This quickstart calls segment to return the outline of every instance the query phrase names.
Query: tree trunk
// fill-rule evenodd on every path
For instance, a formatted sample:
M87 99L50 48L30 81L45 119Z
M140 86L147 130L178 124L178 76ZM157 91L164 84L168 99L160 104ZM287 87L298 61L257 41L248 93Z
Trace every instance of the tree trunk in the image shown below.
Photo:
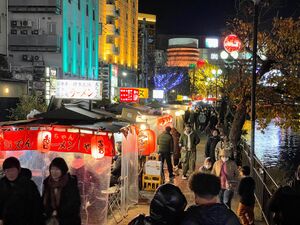
M240 152L238 147L240 139L242 134L242 130L245 120L247 107L246 104L246 100L244 97L239 104L238 104L231 127L229 136L230 140L233 145L233 151L235 159L238 165L239 163L240 165L240 160L241 152Z

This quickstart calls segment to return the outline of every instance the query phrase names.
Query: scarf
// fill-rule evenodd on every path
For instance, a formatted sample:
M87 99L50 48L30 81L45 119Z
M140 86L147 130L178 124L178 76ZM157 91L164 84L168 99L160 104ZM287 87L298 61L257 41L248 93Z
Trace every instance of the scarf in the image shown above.
M60 202L61 194L62 189L65 187L69 180L69 176L70 175L66 174L60 178L59 181L54 181L50 175L45 185L45 195L43 203L44 203L44 206L47 206L47 204L50 198L50 202L53 210L57 210L59 207Z
M184 133L186 134L188 138L187 145L187 150L191 150L192 145L191 140L191 134L193 133L192 130L189 134L185 131Z

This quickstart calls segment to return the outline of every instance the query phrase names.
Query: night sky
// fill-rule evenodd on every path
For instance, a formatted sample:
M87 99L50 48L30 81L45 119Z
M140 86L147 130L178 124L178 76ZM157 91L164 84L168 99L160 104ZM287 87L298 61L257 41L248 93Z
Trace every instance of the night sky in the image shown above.
M139 0L139 12L157 14L157 30L158 34L175 34L198 35L219 35L225 27L226 20L233 17L235 14L234 6L235 4L235 0ZM284 17L291 16L300 16L300 12L299 8L300 4L300 0L279 0L281 7L273 11L273 16L279 11L279 15ZM273 2L277 0L269 0Z

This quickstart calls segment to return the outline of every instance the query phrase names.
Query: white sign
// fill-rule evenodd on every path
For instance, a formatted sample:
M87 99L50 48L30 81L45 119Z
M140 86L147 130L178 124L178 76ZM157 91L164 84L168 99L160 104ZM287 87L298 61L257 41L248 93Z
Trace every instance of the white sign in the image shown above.
M56 95L55 93L56 98L73 99L82 99L97 100L101 100L102 98L102 81L84 80L57 80L56 87Z
M158 99L163 99L164 97L164 90L153 90L153 98Z
M205 41L205 47L208 48L218 48L219 46L219 40L216 38L206 38Z

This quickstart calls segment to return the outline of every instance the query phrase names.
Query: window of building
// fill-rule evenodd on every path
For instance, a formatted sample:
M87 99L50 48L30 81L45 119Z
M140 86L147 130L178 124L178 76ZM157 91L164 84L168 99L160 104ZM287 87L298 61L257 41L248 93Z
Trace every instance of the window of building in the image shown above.
M86 7L86 16L89 16L89 9L87 4Z
M81 43L80 36L80 32L78 32L78 45L82 44Z
M90 47L89 46L88 40L89 42L88 37L86 37L86 48Z
M92 50L95 51L95 43L93 39L92 46Z
M82 0L78 0L78 9L79 11L81 7L80 2Z
M71 0L69 0L68 1L71 5Z
M93 8L93 19L95 22L95 10Z
M68 27L68 39L71 40L71 27Z

